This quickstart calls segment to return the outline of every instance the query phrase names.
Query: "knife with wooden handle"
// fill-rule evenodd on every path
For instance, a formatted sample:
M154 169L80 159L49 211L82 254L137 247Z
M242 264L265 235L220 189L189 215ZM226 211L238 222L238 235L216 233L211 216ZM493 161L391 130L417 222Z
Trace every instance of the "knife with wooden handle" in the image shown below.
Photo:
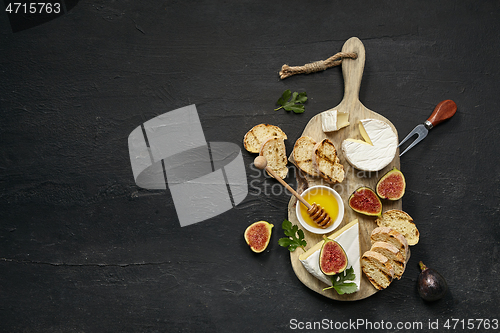
M418 137L398 156L401 156L413 147L427 136L429 130L436 126L442 122L450 118L455 114L457 110L457 106L455 102L451 100L444 100L437 105L432 113L428 119L422 124L417 125L399 144L398 147L399 147L409 139L415 135Z

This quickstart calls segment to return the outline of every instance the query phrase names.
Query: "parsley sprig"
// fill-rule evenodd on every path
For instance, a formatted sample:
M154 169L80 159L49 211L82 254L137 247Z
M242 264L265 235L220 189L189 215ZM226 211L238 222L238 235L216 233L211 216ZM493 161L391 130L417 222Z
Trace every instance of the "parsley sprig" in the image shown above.
M284 234L289 237L280 238L278 242L280 246L285 247L291 252L295 251L296 247L301 247L305 252L305 247L307 243L304 239L304 234L303 230L299 229L297 225L293 225L289 220L285 219L282 224L282 228L284 232Z
M305 106L302 104L308 100L306 92L299 93L294 91L293 95L290 90L286 90L278 100L276 103L281 106L275 109L275 111L279 110L283 108L287 111L292 111L295 113L303 113L305 110Z
M336 290L339 295L352 293L356 292L357 288L356 283L352 282L344 282L347 281L352 281L355 279L355 275L353 267L350 267L343 272L332 276L331 279L333 285L322 290L327 290L333 288Z

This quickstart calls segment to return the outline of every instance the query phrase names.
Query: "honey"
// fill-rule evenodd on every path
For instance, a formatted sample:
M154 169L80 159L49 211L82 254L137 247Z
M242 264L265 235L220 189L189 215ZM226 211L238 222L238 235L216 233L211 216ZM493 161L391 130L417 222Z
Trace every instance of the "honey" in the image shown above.
M316 203L321 206L330 216L332 221L334 221L337 219L339 212L339 205L336 198L333 193L326 189L321 187L319 188L313 188L305 193L302 197L310 204ZM298 202L300 205L300 212L305 222L314 228L318 228L318 226L311 218L306 211L308 210L306 206Z

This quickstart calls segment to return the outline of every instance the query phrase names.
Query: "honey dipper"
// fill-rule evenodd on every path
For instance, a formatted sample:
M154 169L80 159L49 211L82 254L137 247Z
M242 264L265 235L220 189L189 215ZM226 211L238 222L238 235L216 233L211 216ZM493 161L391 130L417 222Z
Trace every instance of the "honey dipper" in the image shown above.
M264 169L276 179L284 186L303 204L308 208L307 213L317 225L321 228L326 228L330 225L332 221L330 217L326 211L319 205L315 203L310 204L299 194L274 172L271 168L267 166L267 159L263 156L257 156L254 161L254 165L259 169L264 170Z

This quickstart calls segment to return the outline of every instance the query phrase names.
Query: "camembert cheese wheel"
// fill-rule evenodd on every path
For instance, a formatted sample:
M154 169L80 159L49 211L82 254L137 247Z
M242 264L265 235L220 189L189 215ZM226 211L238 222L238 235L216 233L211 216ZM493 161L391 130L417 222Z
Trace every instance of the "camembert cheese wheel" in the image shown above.
M347 139L342 142L342 150L348 162L354 167L360 170L367 171L378 171L384 168L394 159L397 148L398 142L397 136L392 129L389 124L383 121L374 119L362 119L359 124L359 129L364 141L355 139Z

